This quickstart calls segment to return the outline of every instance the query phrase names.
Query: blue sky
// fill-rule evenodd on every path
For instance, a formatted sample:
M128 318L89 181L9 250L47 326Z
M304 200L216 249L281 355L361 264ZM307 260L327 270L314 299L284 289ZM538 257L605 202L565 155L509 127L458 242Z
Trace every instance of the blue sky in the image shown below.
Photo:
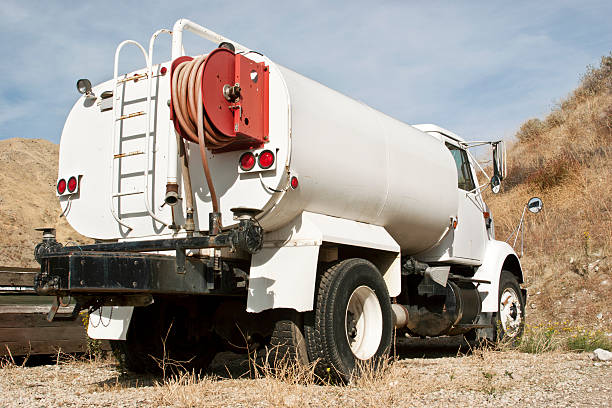
M468 2L366 1L328 2L306 1L184 1L114 2L2 0L0 19L0 56L0 140L13 137L44 138L58 143L65 118L79 96L75 87L76 79L86 76L95 84L112 77L115 46L124 39L133 39L145 44L157 28L170 28L178 18L185 17L265 54L275 61L408 123L435 123L454 131L469 140L511 137L525 119L545 115L553 105L575 87L588 64L596 65L600 57L612 51L612 1L472 1ZM186 34L187 54L197 54L208 48L208 44ZM143 66L135 53L126 56L123 72ZM156 62L170 58L167 37L156 51Z

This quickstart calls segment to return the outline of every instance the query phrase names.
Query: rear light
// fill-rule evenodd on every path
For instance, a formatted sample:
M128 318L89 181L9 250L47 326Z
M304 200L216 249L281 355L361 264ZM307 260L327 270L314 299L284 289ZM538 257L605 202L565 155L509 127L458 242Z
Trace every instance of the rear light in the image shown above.
M269 150L266 150L259 154L258 162L259 166L263 169L267 169L271 167L274 163L275 158L273 153Z
M64 179L60 179L57 184L57 191L59 195L63 195L66 190L66 182Z
M252 169L255 165L256 162L254 154L251 152L246 152L241 155L240 160L240 168L244 171L248 171Z
M291 186L294 190L298 188L299 184L298 178L294 176L292 176L290 182Z
M82 175L74 175L76 176L71 176L67 178L60 178L57 183L56 188L56 192L58 196L63 196L70 195L78 193L79 189L79 182Z
M268 172L276 169L277 162L276 151L269 149L263 149L259 150L249 150L242 153L239 157L237 169L240 174L260 172Z
M67 184L68 184L68 190L70 193L74 193L76 191L77 187L77 181L76 177L72 176L73 177L70 177Z

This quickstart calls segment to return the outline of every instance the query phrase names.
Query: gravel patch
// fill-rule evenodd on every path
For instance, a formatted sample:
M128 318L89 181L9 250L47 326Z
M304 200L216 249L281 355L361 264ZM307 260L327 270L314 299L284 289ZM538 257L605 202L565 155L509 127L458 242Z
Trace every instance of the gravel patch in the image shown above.
M386 406L446 407L455 405L474 406L511 406L515 407L538 406L612 406L612 362L592 361L590 353L548 353L537 355L505 351L476 350L468 355L446 356L427 358L402 358L390 365L384 373L359 380L347 386L320 385L270 377L231 379L209 376L199 379L187 375L179 381L163 381L158 378L121 374L113 361L72 361L65 363L27 367L6 366L0 370L0 406L15 407L47 407L52 406L75 407L204 406L251 407L274 407L278 406L299 407L341 406L345 407Z

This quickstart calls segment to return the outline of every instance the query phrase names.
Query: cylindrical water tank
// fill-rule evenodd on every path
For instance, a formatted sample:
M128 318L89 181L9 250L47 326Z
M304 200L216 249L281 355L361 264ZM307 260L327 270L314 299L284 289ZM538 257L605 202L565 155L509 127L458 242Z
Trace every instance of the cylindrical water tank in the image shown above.
M456 217L458 203L456 167L451 155L442 141L273 62L257 53L246 53L246 57L269 68L268 93L268 138L262 147L275 153L276 163L267 171L241 173L238 164L247 147L220 152L206 151L220 206L223 226L230 227L236 223L231 209L241 207L261 210L258 217L265 230L271 231L287 224L303 211L311 212L384 226L400 245L404 254L414 254L434 246L448 230L452 217ZM171 224L172 216L169 206L162 206L166 188L169 147L175 139L174 128L169 120L170 75L153 76L150 116L129 113L149 110L146 105L148 88L146 81L123 81L116 89L118 112L81 99L75 104L66 122L60 145L59 179L79 176L79 195L59 198L69 223L81 234L98 239L146 239L176 236L175 231L152 219L146 210L145 196L157 218ZM212 206L207 184L203 174L199 148L195 143L188 143L188 150L194 196L196 230L206 231ZM93 93L99 95L115 86L113 80L94 86ZM185 203L174 208L175 221L182 225ZM289 186L289 179L296 176L300 184L295 190ZM157 72L170 67L170 61L154 67ZM131 230L116 223L112 210ZM147 119L151 125L148 141L145 132ZM143 70L124 75L129 79ZM117 120L118 115L128 115L129 119ZM117 147L113 152L113 136ZM142 154L149 145L149 154Z
M416 253L434 246L448 230L452 217L456 217L458 203L456 167L451 155L443 142L406 124L286 68L279 67L287 88L291 109L291 127L288 135L291 139L289 169L299 177L299 187L296 191L289 190L261 222L269 228L279 227L304 210L384 226L399 244L406 255Z

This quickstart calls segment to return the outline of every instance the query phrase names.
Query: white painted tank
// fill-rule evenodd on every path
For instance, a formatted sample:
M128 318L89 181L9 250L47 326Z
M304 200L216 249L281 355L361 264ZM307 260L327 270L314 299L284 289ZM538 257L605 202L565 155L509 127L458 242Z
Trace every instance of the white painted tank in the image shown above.
M243 151L214 154L208 152L212 175L220 201L223 226L234 225L230 208L245 207L264 210L258 217L264 229L270 231L283 226L304 210L384 226L400 245L404 254L413 254L434 246L446 232L452 218L457 216L457 177L455 164L448 150L441 141L416 129L254 53L246 56L256 61L264 61L270 67L269 140L265 147L277 151L276 169L258 174L239 174L238 161ZM62 135L60 150L59 179L80 175L79 194L71 196L60 196L69 223L81 234L100 239L139 239L172 235L174 231L152 219L146 211L143 191L146 153L114 159L113 154L145 151L146 116L123 120L118 130L118 151L112 152L113 126L116 122L111 111L100 112L99 97L94 104L81 98L72 109ZM150 152L147 197L156 216L167 224L172 220L169 206L162 206L166 183L168 145L175 136L169 119L169 75L157 75L153 80ZM208 214L211 210L210 196L204 179L197 144L190 146L190 165L197 213L195 218L197 229L208 230ZM142 110L147 91L146 80L125 82L119 89L126 103L121 113L126 114ZM94 87L95 96L113 88L113 80ZM112 216L110 205L131 229L120 226ZM289 177L294 175L300 180L296 190L288 187ZM176 206L177 222L182 222L181 208ZM121 160L111 174L112 160ZM157 73L170 62L154 67ZM124 194L111 200L112 194Z

